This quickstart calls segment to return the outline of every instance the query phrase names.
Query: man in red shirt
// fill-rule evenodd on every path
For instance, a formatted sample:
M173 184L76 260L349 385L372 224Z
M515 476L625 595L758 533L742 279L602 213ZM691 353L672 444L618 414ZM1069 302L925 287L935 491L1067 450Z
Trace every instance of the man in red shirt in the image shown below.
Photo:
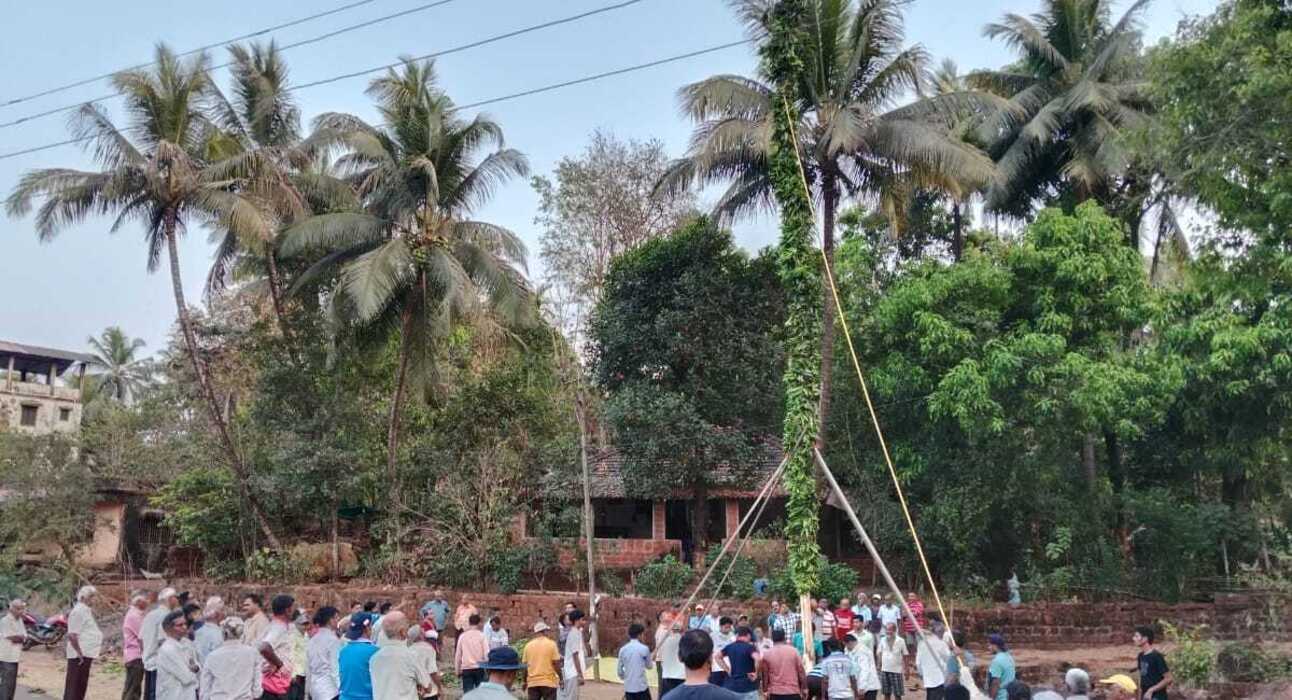
M919 624L922 629L926 626L926 621L924 615L924 605L917 594L913 591L908 591L906 605ZM916 649L915 627L909 616L902 616L902 628L906 638L909 648Z
M851 606L851 602L846 596L840 600L838 607L834 610L835 622L835 637L841 641L845 640L852 630L852 620L854 616Z
M757 673L764 696L770 700L802 700L807 694L806 676L803 665L794 647L786 642L785 630L778 628L771 631L773 647L759 657Z

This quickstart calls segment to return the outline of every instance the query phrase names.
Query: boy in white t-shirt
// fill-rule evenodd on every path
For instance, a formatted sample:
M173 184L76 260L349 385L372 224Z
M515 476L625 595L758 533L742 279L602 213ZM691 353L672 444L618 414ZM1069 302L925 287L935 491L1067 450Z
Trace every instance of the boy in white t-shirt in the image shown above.
M825 657L821 663L822 677L822 694L831 700L856 700L858 694L857 685L857 667L853 660L843 652L840 642L834 639L826 639L823 643Z

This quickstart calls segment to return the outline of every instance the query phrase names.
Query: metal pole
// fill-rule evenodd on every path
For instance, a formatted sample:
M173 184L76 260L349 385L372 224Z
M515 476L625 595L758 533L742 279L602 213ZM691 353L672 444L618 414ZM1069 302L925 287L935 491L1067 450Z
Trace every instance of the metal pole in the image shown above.
M600 681L599 648L599 641L597 629L596 592L594 549L594 515L591 504L590 483L590 471L587 453L586 409L582 389L576 386L576 415L579 425L579 432L583 488L584 529L587 564L588 586L589 645L592 651L593 669L593 678Z

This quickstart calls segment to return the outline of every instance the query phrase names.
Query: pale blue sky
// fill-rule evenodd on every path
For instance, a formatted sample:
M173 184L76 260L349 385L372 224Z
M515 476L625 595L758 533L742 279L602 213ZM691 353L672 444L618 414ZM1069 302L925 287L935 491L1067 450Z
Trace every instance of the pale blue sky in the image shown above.
M162 346L176 313L167 274L145 275L145 251L137 228L107 235L108 220L98 220L67 230L52 244L38 244L29 220L0 219L0 339L81 350L86 337L114 324L147 341L150 352ZM345 0L225 0L215 3L151 0L111 3L70 0L43 2L4 2L5 40L0 45L0 101L149 60L153 43L161 39L182 51L346 4ZM634 6L439 59L441 81L457 102L466 103L741 39L741 29L723 0L646 0ZM528 154L534 173L548 173L561 157L581 151L593 129L604 128L624 137L662 139L674 155L683 149L691 126L678 115L674 91L683 84L720 72L750 72L755 62L749 47L744 46L632 74L489 106L486 110L503 125L509 144ZM424 54L609 4L611 0L457 0L449 4L288 52L293 81L301 83L391 62L400 54ZM907 11L907 40L923 44L935 58L953 57L963 70L1003 64L1011 58L1004 47L981 36L982 25L1008 12L1033 13L1038 0L915 0ZM479 216L515 229L531 247L531 272L541 275L533 217L537 201L527 181L517 180L503 188ZM324 111L346 111L370 118L374 115L362 93L368 78L355 78L297 93L306 119ZM426 0L378 0L367 5L276 33L282 44L423 4ZM0 161L0 196L7 195L23 171L41 167L92 167L91 161L74 145ZM0 154L68 138L63 114L0 130ZM1216 0L1157 0L1146 15L1146 32L1152 40L1172 32L1183 15L1210 12ZM212 251L204 233L193 230L181 246L182 271L189 300L198 301ZM0 122L106 93L100 83L0 109ZM775 240L774 220L748 222L735 228L738 242L752 251ZM213 57L218 64L226 59L222 48Z

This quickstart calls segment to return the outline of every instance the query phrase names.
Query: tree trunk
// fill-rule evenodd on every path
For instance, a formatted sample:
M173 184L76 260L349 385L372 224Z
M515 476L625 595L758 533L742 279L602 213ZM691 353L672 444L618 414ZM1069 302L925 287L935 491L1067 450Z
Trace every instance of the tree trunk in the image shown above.
M328 579L334 581L340 578L339 532L339 501L333 499L330 525L331 533L331 575Z
M184 296L180 271L177 244L175 237L178 221L178 214L173 208L164 212L163 231L167 247L173 291L177 307L177 315L193 369L207 405L208 412L238 483L238 488L258 526L273 549L281 551L282 545L273 531L261 505L250 486L250 476L233 439L232 434L224 417L199 350Z
M1160 256L1162 241L1162 233L1160 229L1158 234L1155 238L1151 260L1149 275L1149 281L1151 285L1155 285L1158 280L1158 276L1160 261Z
M1088 487L1094 489L1097 479L1097 468L1095 450L1095 437L1091 434L1086 434L1083 438L1081 454L1084 476Z
M402 493L398 479L397 456L402 401L404 396L410 352L409 339L412 316L411 310L406 308L403 313L398 363L389 419L387 442L387 486L390 490L391 525L392 529L391 542L398 553L403 534L399 524L402 518Z
M953 261L958 262L962 261L964 244L963 227L961 204L959 201L954 201L952 208L953 229L952 250Z
M692 507L692 551L698 553L702 547L707 550L708 506L707 489L702 486L698 486L693 490ZM696 562L703 563L697 556Z
M1114 528L1120 532L1125 526L1121 498L1124 489L1125 478L1123 452L1119 437L1112 430L1104 429L1103 434L1107 452L1108 468L1108 473L1114 497Z
M280 332L287 345L288 353L295 364L300 365L300 363L286 317L282 288L282 278L277 263L276 254L272 248L267 252L268 282L271 300L273 306L277 324Z
M829 282L823 269L823 302L820 346L821 350L820 369L820 396L818 400L818 413L819 429L815 445L818 451L825 452L832 383L833 349L835 330L835 302ZM823 176L822 188L823 194L823 230L822 249L828 265L833 272L834 233L837 198L834 176L827 174Z

